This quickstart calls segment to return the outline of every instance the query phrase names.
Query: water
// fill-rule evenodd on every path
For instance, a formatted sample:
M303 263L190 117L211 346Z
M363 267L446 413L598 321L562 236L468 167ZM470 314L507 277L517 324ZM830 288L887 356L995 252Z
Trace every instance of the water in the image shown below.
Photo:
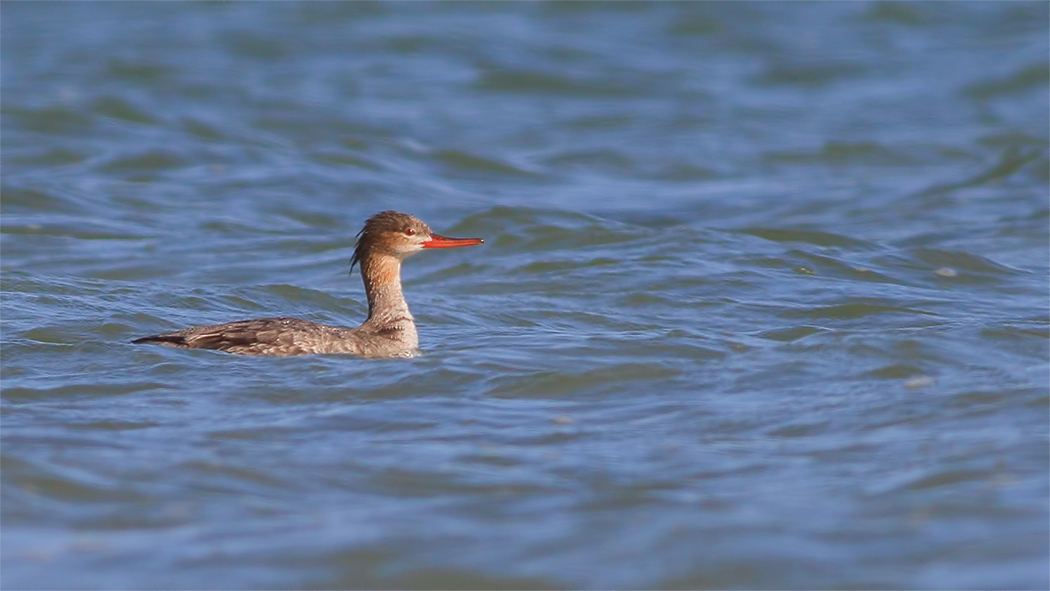
M1 583L7 588L1046 588L1048 584L1048 125L1047 3L373 4L351 3L4 3L2 28L3 533ZM346 276L354 236L368 216L385 208L413 212L447 235L485 237L484 247L419 254L405 264L405 283L426 355L412 360L370 361L336 356L263 359L128 344L135 337L190 325L278 315L355 326L367 311L359 278Z

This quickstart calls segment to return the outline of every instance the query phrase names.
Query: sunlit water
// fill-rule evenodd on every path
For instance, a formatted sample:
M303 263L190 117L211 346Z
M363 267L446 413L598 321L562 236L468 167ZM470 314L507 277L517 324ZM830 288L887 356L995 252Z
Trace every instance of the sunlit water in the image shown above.
M2 581L4 588L1007 588L1047 588L1048 578L1048 7L1046 3L365 4L361 3L4 3L2 26ZM486 237L484 247L422 253L406 262L405 283L426 355L412 360L368 361L349 357L255 358L129 344L134 337L192 325L282 315L352 326L367 312L359 276L346 277L354 236L368 216L385 208L413 212L445 235Z

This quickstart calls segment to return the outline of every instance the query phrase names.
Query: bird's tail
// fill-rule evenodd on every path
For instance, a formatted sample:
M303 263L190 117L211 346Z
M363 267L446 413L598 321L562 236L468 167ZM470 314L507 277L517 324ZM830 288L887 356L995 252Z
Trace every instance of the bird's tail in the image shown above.
M181 335L169 334L157 334L136 339L130 342L134 344L159 344L173 346L188 346L185 337Z

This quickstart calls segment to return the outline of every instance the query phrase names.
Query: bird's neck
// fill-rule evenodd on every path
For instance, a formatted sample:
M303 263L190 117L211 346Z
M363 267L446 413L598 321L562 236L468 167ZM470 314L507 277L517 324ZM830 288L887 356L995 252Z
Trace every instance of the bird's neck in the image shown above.
M361 268L369 309L369 314L366 324L382 327L399 324L407 320L410 324L414 321L403 295L400 276L401 260L397 257L386 254L375 254L362 261Z

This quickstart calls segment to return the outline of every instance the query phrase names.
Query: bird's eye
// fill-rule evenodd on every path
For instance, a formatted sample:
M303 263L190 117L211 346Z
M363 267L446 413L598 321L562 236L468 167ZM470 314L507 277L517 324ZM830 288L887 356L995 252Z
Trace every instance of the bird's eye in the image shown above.
M411 228L409 228L404 230L404 234L408 236L412 236L416 234L416 230Z

